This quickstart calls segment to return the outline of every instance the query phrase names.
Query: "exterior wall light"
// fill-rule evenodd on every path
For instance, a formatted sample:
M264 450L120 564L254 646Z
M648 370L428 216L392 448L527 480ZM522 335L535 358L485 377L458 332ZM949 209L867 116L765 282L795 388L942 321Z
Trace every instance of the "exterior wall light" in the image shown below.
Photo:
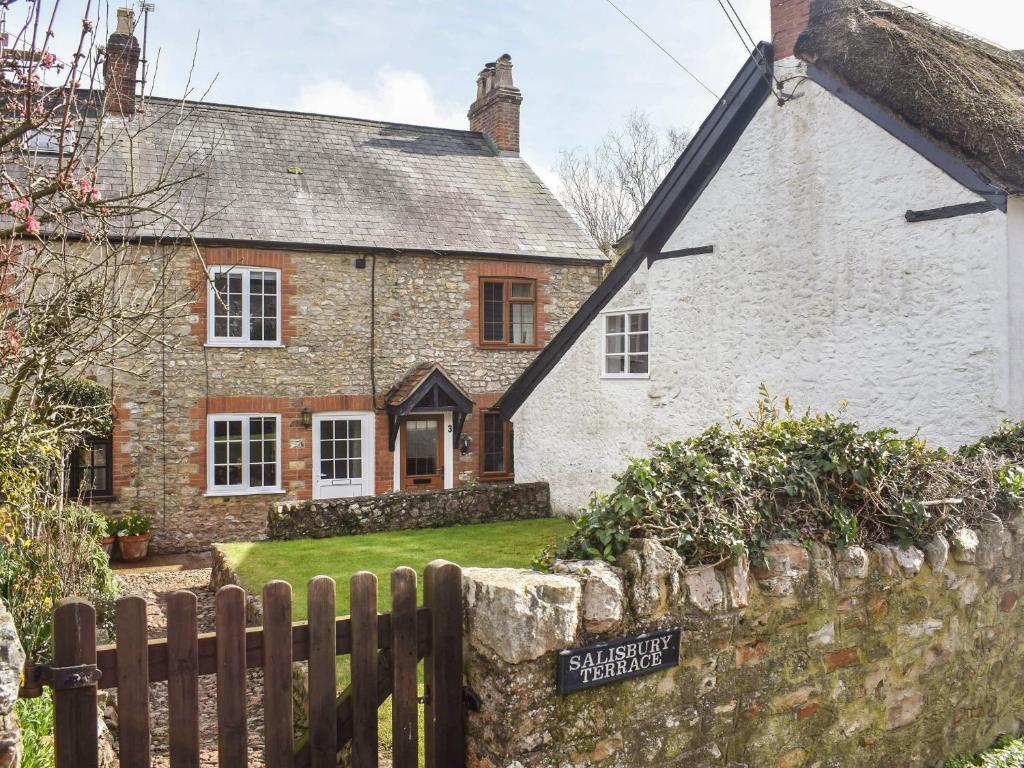
M463 435L460 442L460 453L464 456L469 454L471 449L472 441L472 437L468 435Z
M301 423L304 428L311 428L312 424L312 410L307 406L302 409L301 415Z

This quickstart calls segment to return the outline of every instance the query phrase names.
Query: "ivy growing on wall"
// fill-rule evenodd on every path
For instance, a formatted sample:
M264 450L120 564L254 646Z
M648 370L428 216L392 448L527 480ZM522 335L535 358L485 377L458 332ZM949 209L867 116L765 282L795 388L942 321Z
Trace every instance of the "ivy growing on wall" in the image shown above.
M632 459L611 493L594 495L578 522L575 531L542 556L541 565L549 565L556 559L616 559L632 538L655 538L679 552L688 564L716 563L748 551L756 563L765 544L774 537L820 542L839 547L883 542L916 543L996 515L1005 517L1022 508L1024 472L1018 464L1024 456L1024 424L1007 425L997 434L953 454L930 446L918 436L902 437L893 429L864 430L842 413L797 413L787 400L780 404L762 389L761 398L747 418L713 426L690 439L658 443L649 457Z

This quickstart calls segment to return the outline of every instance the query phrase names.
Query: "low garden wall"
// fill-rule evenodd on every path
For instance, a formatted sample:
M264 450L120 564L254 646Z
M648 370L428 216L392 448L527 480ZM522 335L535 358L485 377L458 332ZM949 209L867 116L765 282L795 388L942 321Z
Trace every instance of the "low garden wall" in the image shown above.
M678 555L653 540L634 540L615 566L593 562L558 562L552 575L511 569L465 569L467 695L472 704L468 722L469 768L728 766L732 768L855 768L859 766L942 766L947 758L987 746L999 733L1021 731L1024 716L1024 519L1022 515L1006 528L996 521L982 531L961 530L949 541L936 537L923 552L915 547L832 550L780 540L767 545L764 569L750 569L744 559L721 566L685 570ZM560 696L555 689L558 650L671 626L681 628L679 665L660 672Z
M507 521L547 517L551 514L548 483L505 484L489 483L462 488L411 493L401 492L370 496L311 501L285 502L273 506L269 516L268 534L270 539L322 538L326 537L487 522Z

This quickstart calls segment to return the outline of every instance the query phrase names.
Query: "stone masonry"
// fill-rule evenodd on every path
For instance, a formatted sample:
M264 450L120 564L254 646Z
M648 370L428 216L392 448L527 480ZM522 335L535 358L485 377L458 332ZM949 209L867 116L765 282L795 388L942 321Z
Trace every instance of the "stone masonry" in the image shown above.
M17 768L20 763L22 752L22 742L18 719L14 706L17 700L25 658L14 624L14 619L0 600L0 768Z
M206 346L206 288L199 262L192 253L168 248L158 252L171 261L165 290L169 297L186 297L186 309L168 313L163 350L155 344L129 372L98 371L97 380L111 383L116 411L114 438L114 500L94 502L97 509L110 513L141 511L154 517L153 551L197 550L214 541L264 538L270 509L279 502L311 499L313 432L301 425L301 410L374 410L374 403L417 362L440 362L476 404L462 431L474 441L467 455L455 449L456 484L480 475L482 438L480 410L491 407L537 352L568 320L600 279L602 264L441 256L407 252L385 255L209 247L202 250L206 264L265 266L281 269L283 286L283 347L235 348ZM206 496L206 414L222 412L281 413L283 493L272 495ZM523 277L537 281L537 349L493 349L479 345L479 282L482 277ZM378 408L376 420L376 492L393 490L394 454L387 449L387 416ZM370 364L370 291L373 272L376 284L374 382Z
M470 768L634 768L641 766L704 768L830 768L942 766L948 757L985 747L1000 733L1018 733L1024 725L1024 678L1014 672L1024 664L1024 604L1024 515L1007 528L997 523L982 532L962 531L949 543L939 537L924 549L881 546L837 551L785 541L769 543L762 568L749 568L744 558L723 566L684 569L676 554L652 540L634 541L615 565L591 562L559 563L551 575L503 568L465 570L467 696L473 701L468 721ZM672 625L682 628L680 666L669 670L560 697L555 692L556 650Z
M320 538L333 536L490 522L520 520L547 517L551 515L549 490L546 483L515 484L505 483L489 483L468 487L413 493L393 493L375 496L281 503L270 512L268 538L275 539Z

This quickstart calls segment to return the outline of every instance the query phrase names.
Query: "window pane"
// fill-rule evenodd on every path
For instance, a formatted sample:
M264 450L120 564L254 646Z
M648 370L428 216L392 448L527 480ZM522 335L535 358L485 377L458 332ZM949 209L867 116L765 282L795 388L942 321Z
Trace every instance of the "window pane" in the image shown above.
M611 335L606 337L605 351L612 354L619 353L623 353L625 350L625 336L621 335Z
M606 372L610 374L623 373L624 371L625 359L623 355L608 355L606 358Z
M648 336L646 333L629 335L629 352L648 352ZM617 337L620 339L623 337Z
M635 374L646 374L648 371L648 359L647 355L629 355L629 372Z
M484 414L484 446L483 469L484 473L499 472L504 472L506 468L504 452L504 425L499 414Z
M362 478L362 464L360 459L354 459L350 462L349 471L349 477L355 479Z
M514 283L511 287L511 296L514 298L530 298L533 294L533 285L526 283Z
M219 273L214 278L214 335L219 337L234 338L242 338L242 293L243 283L241 273Z
M353 420L348 422L349 437L353 439L357 439L361 437L361 421L357 420Z
M534 344L534 304L511 304L510 313L511 331L510 338L512 344Z
M648 329L648 313L629 314L630 328L630 332L647 331Z
M608 315L606 318L606 333L621 333L625 331L625 317L622 315Z
M320 464L321 470L321 475L322 479L334 479L334 465L333 461L327 460L322 460Z
M406 422L406 435L407 443L405 447L407 475L427 475L436 474L438 466L437 435L437 422L433 420L416 420Z
M242 485L242 419L235 419L218 419L213 422L214 441L213 446L213 486Z
M483 287L484 298L483 307L484 316L483 327L483 336L485 341L504 341L504 284L496 282L484 282Z
M250 464L249 481L250 487L272 487L276 485L276 432L277 424L276 419L269 417L250 417L249 422L249 458Z

